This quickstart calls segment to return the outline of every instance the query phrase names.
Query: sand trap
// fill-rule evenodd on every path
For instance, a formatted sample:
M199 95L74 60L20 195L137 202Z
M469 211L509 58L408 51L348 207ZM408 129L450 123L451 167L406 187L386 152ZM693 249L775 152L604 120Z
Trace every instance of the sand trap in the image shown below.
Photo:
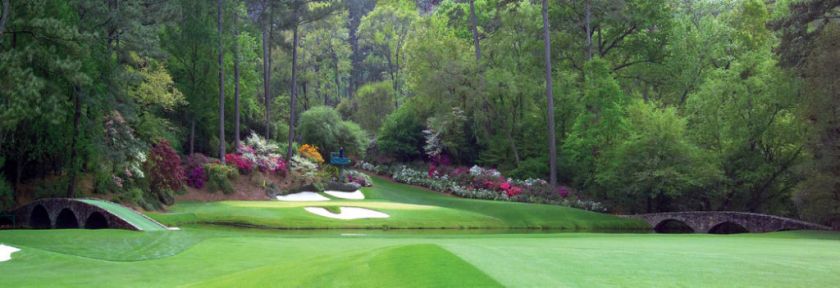
M20 251L20 249L13 247L0 244L0 262L4 262L10 260L11 258L11 254Z
M329 201L330 199L324 196L314 192L302 192L286 195L280 196L276 196L276 199L280 201L305 202L303 201Z
M182 230L178 227L167 227L167 230L172 231L179 231Z
M365 197L363 193L359 190L357 190L353 192L331 191L330 192L329 190L324 192L329 195L337 198L353 200L361 200L365 199Z
M389 215L384 213L368 209L355 207L339 207L341 213L335 214L329 211L322 207L305 207L305 210L309 212L320 216L337 219L348 220L358 219L377 218L389 218Z

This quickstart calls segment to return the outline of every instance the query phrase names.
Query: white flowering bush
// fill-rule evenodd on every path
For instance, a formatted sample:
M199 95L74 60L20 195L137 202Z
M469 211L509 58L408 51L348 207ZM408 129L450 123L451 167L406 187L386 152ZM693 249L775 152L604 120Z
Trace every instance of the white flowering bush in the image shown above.
M267 172L276 172L285 173L287 170L287 164L282 157L280 149L278 145L264 139L255 133L252 132L238 148L237 146L237 153L243 158L254 165L262 171Z
M560 205L593 211L602 212L608 211L600 202L576 198L568 197L569 188L562 186L556 189L552 189L546 180L532 178L521 180L508 178L503 180L500 171L474 166L466 173L466 168L453 169L455 175L460 174L464 171L462 176L451 176L436 170L429 172L410 168L404 165L394 166L384 166L361 162L356 166L368 171L391 176L394 181L407 184L425 187L432 190L445 193L450 193L458 197L489 200L522 202ZM511 187L521 187L525 193L506 193L502 191L488 189L475 184L486 179L499 179L502 185L507 184Z
M294 177L299 179L306 184L311 184L317 182L319 178L318 172L318 168L317 164L306 158L302 157L298 155L294 155L291 160L291 172Z

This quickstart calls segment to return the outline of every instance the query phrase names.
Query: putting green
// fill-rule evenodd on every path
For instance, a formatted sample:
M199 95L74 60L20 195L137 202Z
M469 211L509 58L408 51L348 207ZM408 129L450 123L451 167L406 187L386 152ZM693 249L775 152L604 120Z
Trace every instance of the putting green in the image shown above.
M230 201L206 203L179 203L171 208L171 213L149 213L151 217L167 225L176 226L195 224L216 224L255 227L289 229L320 229L324 228L365 229L539 229L602 231L640 231L650 229L643 221L624 219L608 215L561 206L467 199L454 197L416 187L396 183L374 176L374 186L362 189L366 200L335 200L319 202L247 201ZM367 219L345 220L331 219L306 212L303 207L319 207L332 208L340 206L357 207L375 210L391 216L385 219Z

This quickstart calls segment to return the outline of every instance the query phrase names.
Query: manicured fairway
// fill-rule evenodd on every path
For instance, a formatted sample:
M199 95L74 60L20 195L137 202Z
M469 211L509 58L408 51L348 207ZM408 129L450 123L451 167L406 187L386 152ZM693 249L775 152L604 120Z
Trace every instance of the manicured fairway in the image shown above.
M646 223L560 206L466 199L454 197L411 186L391 182L382 178L374 178L374 187L363 189L366 200L350 200L334 199L322 202L242 201L230 201L206 203L179 203L171 208L171 213L151 213L151 217L169 226L181 226L191 224L221 224L273 228L297 228L302 229L325 228L414 228L435 229L439 228L460 229L464 228L501 229L543 229L601 231L640 231L649 229ZM337 220L311 214L302 209L308 206L327 207L350 206L376 210L391 215L388 219Z
M608 234L578 233L541 234L479 234L355 231L309 231L295 232L189 227L182 231L163 232L97 231L84 230L0 231L0 242L22 248L7 262L0 263L0 282L5 287L56 286L103 287L163 287L184 286L207 287L334 287L494 287L498 286L521 287L835 287L840 281L840 233L785 232L766 234L714 235Z

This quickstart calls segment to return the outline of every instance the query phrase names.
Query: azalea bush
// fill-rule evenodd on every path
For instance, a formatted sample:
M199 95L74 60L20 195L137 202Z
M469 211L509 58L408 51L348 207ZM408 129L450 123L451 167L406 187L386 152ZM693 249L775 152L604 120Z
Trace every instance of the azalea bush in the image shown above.
M294 155L291 160L291 174L299 186L302 186L314 184L319 184L324 181L322 178L323 174L319 173L317 164L306 158L302 157L299 155Z
M395 166L384 166L365 162L356 163L360 169L391 177L397 182L425 187L435 191L450 193L459 197L490 200L511 201L561 205L593 211L603 212L607 209L599 202L583 199L575 195L569 187L561 186L554 188L547 182L541 179L529 179L521 180L506 178L497 170L475 166L470 168L462 167L440 166L433 163L424 171L403 165Z
M204 187L205 183L208 179L207 174L205 171L204 167L195 167L187 172L187 185L196 189L200 189Z
M359 184L361 186L365 187L369 187L373 186L371 178L367 175L356 170L352 170L348 169L349 170L345 170L344 175L346 182L355 183Z
M186 179L185 173L182 166L180 157L177 153L170 145L168 141L164 140L159 140L152 148L150 152L150 158L148 164L149 179L151 188L154 192L166 190L175 191L180 190L183 186Z
M286 175L288 171L287 163L282 157L280 149L278 145L270 141L264 139L255 133L252 133L237 149L237 154L241 161L246 161L251 164L251 169L255 168L266 173L277 173L281 175ZM242 169L237 163L237 166L241 171ZM233 162L229 160L227 162Z
M226 163L230 164L238 169L240 173L246 174L251 172L254 167L254 163L248 158L244 157L240 154L233 153L229 153L225 155L225 159Z
M318 147L309 144L305 144L301 146L298 149L299 154L313 161L318 164L324 163L325 161L322 156L318 150Z

